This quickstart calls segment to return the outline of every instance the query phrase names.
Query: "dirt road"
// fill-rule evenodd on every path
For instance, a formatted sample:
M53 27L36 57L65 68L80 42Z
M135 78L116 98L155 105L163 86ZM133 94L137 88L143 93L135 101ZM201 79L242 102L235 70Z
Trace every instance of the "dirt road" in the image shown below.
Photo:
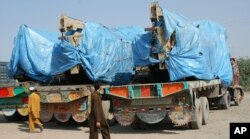
M193 130L177 127L175 127L163 124L164 125L155 125L146 130L134 130L130 127L122 127L118 125L111 127L111 135L112 139L174 139L178 139L182 138L189 139L229 139L229 123L234 122L246 122L250 123L250 93L246 93L243 101L240 106L233 106L228 110L210 110L209 119L208 125L204 126L199 130ZM89 134L88 128L81 125L59 125L54 122L46 123L44 131L41 133L28 133L28 129L27 122L20 122L10 123L5 120L0 112L0 139L56 139L87 139Z

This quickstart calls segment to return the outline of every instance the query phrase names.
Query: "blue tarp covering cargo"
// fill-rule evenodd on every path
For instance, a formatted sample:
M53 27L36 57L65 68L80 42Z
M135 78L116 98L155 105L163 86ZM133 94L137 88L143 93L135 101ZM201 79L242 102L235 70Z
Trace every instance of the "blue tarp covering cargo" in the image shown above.
M174 81L183 79L187 77L194 77L198 79L209 80L217 78L221 79L222 85L227 86L231 85L232 77L232 69L230 61L230 54L229 49L227 45L227 37L224 28L220 25L207 20L201 21L191 22L186 18L178 14L173 13L163 10L164 15L161 23L157 22L155 26L161 25L163 26L166 39L169 39L172 34L174 33L176 39L176 43L174 44L173 48L170 52L166 52L166 56L167 54L169 58L164 61L167 67L170 76L170 80ZM157 61L149 57L150 55L150 34L143 34L136 37L133 45L135 65L145 65L152 64L156 62L160 62L161 60ZM159 51L163 47L158 46Z
M9 66L10 76L21 73L33 79L46 82L52 79L54 75L62 73L78 64L85 70L88 77L93 81L100 80L116 84L122 84L129 83L131 74L134 74L134 66L144 66L161 62L162 60L155 59L150 57L151 47L150 40L152 33L143 31L143 28L134 26L114 29L109 29L99 24L91 23L86 23L82 32L84 34L80 41L80 45L76 47L71 46L67 41L61 42L58 38L59 34L34 30L24 25L20 27L18 35L16 36L12 55ZM199 79L208 80L216 78L220 78L224 86L230 86L232 78L232 70L229 58L230 54L227 46L225 30L223 27L210 21L203 21L191 22L182 16L166 11L164 11L164 20L159 24L163 25L166 40L174 33L175 34L176 42L171 51L165 54L169 57L164 60L172 82L178 80L188 77L193 76Z
M222 85L227 86L231 85L232 77L232 69L230 61L230 54L229 49L227 45L227 37L224 28L220 25L207 20L194 22L192 23L185 19L170 13L168 11L164 11L164 18L165 28L169 31L165 31L167 38L174 30L175 32L176 43L172 50L169 54L169 58L166 62L170 76L171 80L177 80L186 77L190 76L194 76L199 79L203 79L208 80L212 79L217 78L221 79ZM179 18L175 20L172 18Z
M109 29L99 24L91 23L85 23L85 26L82 32L84 34L80 41L80 45L76 47L71 46L67 41L61 42L58 38L59 34L51 32L46 32L32 29L24 25L20 26L19 32L15 39L14 47L9 66L10 75L13 76L16 74L24 74L33 79L45 82L52 80L53 76L64 72L70 69L79 63L86 72L89 78L94 81L100 80L116 84L124 84L129 82L130 76L134 73L133 68L134 66L133 61L132 44L131 37L135 36L138 33L144 33L144 29L139 27L130 27L113 29Z

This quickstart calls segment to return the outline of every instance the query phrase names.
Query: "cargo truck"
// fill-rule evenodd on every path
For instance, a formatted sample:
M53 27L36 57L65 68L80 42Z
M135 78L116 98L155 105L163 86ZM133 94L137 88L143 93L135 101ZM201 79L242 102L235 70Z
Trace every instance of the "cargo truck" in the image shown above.
M23 117L27 117L28 113L27 107L28 97L30 93L28 89L31 86L35 87L39 92L41 99L41 120L44 122L49 122L53 117L59 122L63 123L68 121L72 119L77 122L81 123L87 120L89 111L90 98L91 84L86 83L82 85L78 85L73 81L77 78L80 68L77 66L70 68L67 72L58 75L53 78L50 82L43 82L33 79L29 77L24 74L16 74L13 76L17 81L17 83L13 85L0 86L0 107L6 119L10 121L17 120ZM84 25L82 21L67 17L68 16L61 16L59 24L60 24L61 37L57 37L63 41L64 39L75 47L78 45L81 31ZM25 35L34 33L33 30L29 29L26 25L20 26L19 35ZM64 81L66 75L70 83ZM36 34L33 34L34 37L41 37ZM22 42L21 38L15 42ZM66 35L65 32L70 32L74 32ZM19 47L26 47L20 44ZM14 49L12 53L16 53ZM49 43L44 45L51 45ZM40 45L38 43L34 45Z
M105 88L105 95L110 98L115 117L119 124L124 126L131 125L136 128L145 128L145 124L153 124L161 122L165 118L170 119L172 123L180 126L187 125L193 129L199 129L202 125L206 125L208 122L210 107L216 107L222 109L228 109L233 101L235 105L239 105L242 99L244 94L239 82L239 74L236 60L232 57L230 63L230 55L227 46L225 37L221 27L208 21L191 23L179 15L170 13L162 10L158 3L151 3L150 8L152 27L145 29L151 33L149 55L162 62L152 65L137 66L136 74L133 80L130 84L118 86L110 86ZM212 69L213 74L217 74L211 78L206 77L210 69ZM204 65L210 68L199 71L200 65ZM199 64L198 59L207 56L209 60L204 59ZM202 77L198 74L207 74ZM153 51L158 48L158 53ZM224 72L221 76L219 75L221 71ZM216 70L218 65L222 65ZM228 84L224 80L229 80ZM210 34L216 34L214 37ZM181 79L178 75L182 75ZM215 66L215 72L213 72ZM195 59L198 61L193 61Z
M143 123L151 124L158 123L168 116L175 125L190 125L191 128L197 129L206 124L208 120L210 106L217 106L224 109L229 109L232 99L238 106L243 97L243 91L239 84L239 74L236 66L231 66L229 54L223 32L220 27L209 22L198 22L186 25L186 20L180 16L162 10L158 3L152 3L150 6L150 18L152 23L152 27L145 29L138 27L130 27L110 29L99 24L88 23L75 19L64 16L60 17L60 31L61 33L60 42L58 42L58 34L42 32L38 33L25 25L21 26L18 34L16 40L9 66L11 75L19 81L15 86L5 87L1 87L1 94L6 94L0 98L0 106L8 120L14 115L16 110L22 109L23 115L27 115L27 97L30 92L26 89L34 85L40 93L41 99L41 120L45 122L50 121L53 117L60 122L67 122L71 117L77 122L82 122L86 121L90 110L90 94L93 90L92 83L95 81L101 81L105 84L104 87L103 100L106 117L111 121L115 117L119 124L126 126L131 124L138 128ZM221 35L217 41L211 40L214 36L209 37L209 34ZM219 34L205 31L214 30L219 32ZM232 59L232 64L237 65L235 59ZM209 42L204 46L199 44L204 42ZM207 36L207 40L203 41L204 36ZM209 29L208 25L214 27ZM223 74L218 74L221 70ZM234 82L231 86L232 79Z
M59 29L61 34L33 29L32 29L26 25L21 25L18 33L15 39L15 41L11 59L7 67L9 71L9 75L17 81L13 84L0 84L0 108L6 120L13 121L27 119L28 113L27 105L28 97L30 93L28 88L32 86L38 90L41 98L41 110L40 117L43 122L48 122L54 119L55 120L60 123L65 123L72 120L78 123L82 123L86 121L90 112L90 94L94 91L92 85L93 81L88 78L86 74L86 70L80 64L72 59L78 57L74 53L79 52L78 47L83 36L82 29L83 31L85 25L82 21L66 16L62 15L59 20L60 29ZM114 121L114 117L112 113L109 113L110 105L110 101L103 101L103 105L107 119L111 125ZM50 69L54 68L53 72L57 72L52 75L51 72L47 72L46 68Z

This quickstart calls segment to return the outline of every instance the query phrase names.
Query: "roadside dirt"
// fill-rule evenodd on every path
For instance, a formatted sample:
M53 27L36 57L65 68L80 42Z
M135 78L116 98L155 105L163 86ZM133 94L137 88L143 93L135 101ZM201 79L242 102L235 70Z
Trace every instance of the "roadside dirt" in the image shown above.
M198 130L192 130L182 127L175 127L170 125L164 124L154 125L145 130L134 130L130 127L122 127L118 125L111 127L111 138L114 139L165 139L163 138L172 139L178 139L182 138L189 139L229 139L229 129L230 123L237 122L246 122L250 123L250 92L245 93L244 99L240 106L233 106L228 110L210 110L209 119L208 124L204 126ZM28 133L28 128L27 121L21 122L14 122L10 123L5 120L1 112L0 113L0 138L3 139L54 139L56 138L61 139L87 139L89 135L89 129L84 125L78 125L74 124L66 125L60 125L55 122L45 123L45 130L41 133Z

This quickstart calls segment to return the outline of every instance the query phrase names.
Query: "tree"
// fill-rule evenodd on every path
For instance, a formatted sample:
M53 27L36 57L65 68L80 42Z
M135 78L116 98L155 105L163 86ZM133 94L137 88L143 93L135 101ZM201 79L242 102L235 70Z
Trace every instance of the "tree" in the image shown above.
M242 58L237 59L238 67L239 67L240 77L240 84L243 86L244 90L249 91L250 91L250 58L246 57Z

